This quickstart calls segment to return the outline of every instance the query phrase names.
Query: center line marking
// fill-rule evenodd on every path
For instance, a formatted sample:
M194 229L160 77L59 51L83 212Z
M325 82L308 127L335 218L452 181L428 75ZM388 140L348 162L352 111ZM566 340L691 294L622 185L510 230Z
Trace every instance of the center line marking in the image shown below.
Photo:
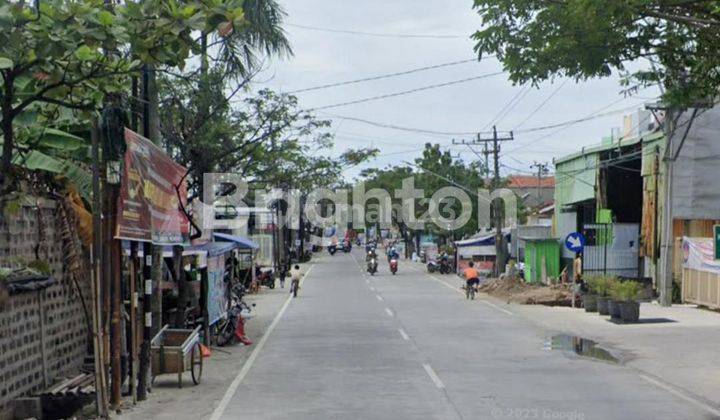
M392 317L393 315L394 317L392 310L388 309L390 308L385 308L385 310L388 315Z
M409 336L408 335L403 329L400 329L398 330L403 339L407 341L409 340Z
M376 297L378 301L382 301L384 300L380 295L376 295Z
M372 287L371 285L370 289L373 293L374 292L376 291L375 287Z
M435 372L429 364L423 364L423 368L434 383L436 387L441 389L445 387L443 383Z

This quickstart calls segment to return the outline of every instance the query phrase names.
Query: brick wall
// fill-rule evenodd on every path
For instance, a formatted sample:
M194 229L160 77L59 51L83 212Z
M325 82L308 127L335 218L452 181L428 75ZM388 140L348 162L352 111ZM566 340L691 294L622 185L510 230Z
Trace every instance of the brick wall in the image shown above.
M78 372L83 362L88 343L86 319L82 304L75 287L63 278L63 248L55 202L46 200L37 201L33 198L32 205L24 205L21 212L8 218L0 213L0 266L13 266L15 257L29 262L35 260L37 250L40 259L48 262L58 283L44 290L11 295L0 312L0 419L11 418L9 403L14 398L41 390L52 383L54 378ZM80 286L83 295L89 306L91 297L89 282L84 280Z

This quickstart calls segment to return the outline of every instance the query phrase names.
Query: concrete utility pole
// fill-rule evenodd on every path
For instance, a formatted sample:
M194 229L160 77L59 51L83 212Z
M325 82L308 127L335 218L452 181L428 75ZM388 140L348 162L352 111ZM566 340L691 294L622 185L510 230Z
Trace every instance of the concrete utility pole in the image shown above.
M531 165L531 168L537 168L537 180L538 178L537 187L537 195L538 205L542 205L542 199L540 191L541 191L541 187L542 175L549 173L549 168L548 170L549 165L547 162L543 163L540 163L536 161Z
M475 140L468 142L464 140L457 142L453 141L453 144L465 144L469 146L475 145L484 144L484 149L483 153L486 159L486 171L489 171L489 166L487 160L489 153L493 155L494 174L493 179L493 190L497 190L500 186L499 160L500 146L500 142L510 141L514 140L514 135L512 131L499 135L495 126L493 126L492 137L485 137L479 132ZM502 231L502 215L498 205L493 210L493 216L496 233L495 234L496 255L495 274L498 275L502 272L502 268L505 264L506 259L507 249ZM492 149L488 151L488 143L492 143Z
M146 400L148 391L151 387L150 374L150 342L155 332L159 331L161 319L161 305L162 295L159 291L163 260L162 253L162 247L155 247L150 243L145 242L143 246L143 283L144 287L143 302L144 321L143 340L140 351L140 367L138 389L138 400ZM154 68L147 64L143 69L142 82L143 114L143 135L147 138L156 143L160 141L158 111L158 102ZM153 319L157 327L153 330Z

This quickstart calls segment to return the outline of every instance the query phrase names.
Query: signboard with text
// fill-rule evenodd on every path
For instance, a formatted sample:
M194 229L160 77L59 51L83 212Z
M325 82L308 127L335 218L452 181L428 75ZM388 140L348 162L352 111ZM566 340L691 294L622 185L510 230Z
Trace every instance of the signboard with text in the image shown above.
M180 198L184 205L187 195L187 185L184 179L187 169L175 162L157 146L149 140L126 128L125 133L126 150L124 158L124 167L119 199L116 238L134 241L150 242L160 245L171 245L188 243L189 238L189 222L180 208Z

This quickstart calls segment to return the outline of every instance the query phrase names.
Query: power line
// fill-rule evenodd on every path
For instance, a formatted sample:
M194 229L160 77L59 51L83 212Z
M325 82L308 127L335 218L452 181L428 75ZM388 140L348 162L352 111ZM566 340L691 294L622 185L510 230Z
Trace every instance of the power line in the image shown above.
M377 127L422 134L426 134L440 136L453 136L474 135L477 133L473 131L457 132L439 131L401 126L373 121L356 117L325 113L327 115L332 118L353 121Z
M519 148L512 149L511 152L519 149L557 133L568 127L579 123L588 121L625 112L636 108L642 104L638 104L628 107L615 110L600 114L599 112L604 110L620 102L630 98L631 97L623 97L616 101L585 117L578 119L570 120L549 125L530 128L519 131L524 133L531 132L548 130L554 128L560 128L560 129L527 143L521 144ZM396 125L392 124L379 122L357 117L329 113L325 113L328 117L338 119L353 121L377 127L422 134L426 134L440 136L461 136L476 135L477 131L442 131Z
M537 107L521 122L515 127L515 131L516 130L526 123L529 120L552 99L562 88L570 79L566 79Z
M463 60L444 63L411 69L409 70L357 79L348 81L334 83L322 85L290 91L286 93L293 94L330 88L366 82L379 80L406 75L436 69L453 66L474 62L480 62L476 59L470 59L468 60ZM495 57L493 55L486 57Z
M523 148L552 136L569 127L576 124L594 119L616 114L626 112L629 110L637 108L640 104L637 104L631 107L603 113L604 110L626 99L626 97L623 97L590 114L583 118L564 122L565 123L554 124L550 126L538 127L532 129L524 130L524 132L537 131L557 127L558 129L522 144L518 147L505 152L503 155L514 152Z
M527 86L525 86L517 92L500 110L482 129L483 131L494 124L496 121L510 105L514 103L527 88Z
M409 90L401 91L389 94L381 95L350 101L328 105L312 108L307 111L314 111L334 108L357 104L378 100L390 98L428 90L454 85L504 74L506 72L500 71L492 73L458 80L437 84L425 86Z
M530 91L530 86L528 86L525 90L515 102L515 103L509 106L501 116L494 121L493 124L499 124L522 100Z
M352 35L387 38L404 38L427 39L469 39L469 36L446 34L411 34L393 33L371 32L352 30L329 28L320 27L288 23L285 23L286 26L309 30L322 32L337 33Z

